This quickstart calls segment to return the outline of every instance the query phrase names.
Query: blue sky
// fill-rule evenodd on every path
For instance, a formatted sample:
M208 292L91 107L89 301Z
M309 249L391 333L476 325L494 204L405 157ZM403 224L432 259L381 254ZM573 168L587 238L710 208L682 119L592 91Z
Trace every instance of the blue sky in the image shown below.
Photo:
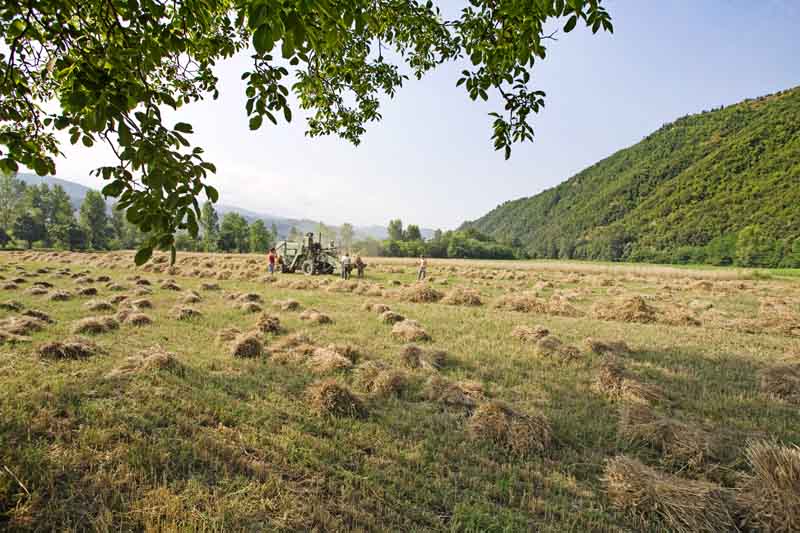
M303 121L297 115L292 125L268 126L250 133L244 110L244 87L238 77L248 67L246 54L219 65L221 99L187 106L174 118L191 122L196 130L193 141L206 149L207 159L217 164L218 174L211 180L221 190L221 202L267 213L312 218L330 223L385 224L391 217L433 228L454 228L464 220L477 218L502 202L534 194L559 183L589 165L639 140L665 123L685 115L800 85L800 0L615 0L605 2L614 20L615 34L603 35L579 28L549 44L548 58L534 69L534 85L547 93L546 109L534 118L535 142L515 146L510 162L491 149L489 105L470 101L462 89L455 87L460 65L448 65L419 81L411 79L393 100L385 102L382 122L371 125L359 148L336 138L305 138ZM93 186L101 185L88 171L109 159L106 151L66 145L66 158L57 162L59 176ZM447 10L458 7L459 1L445 1Z

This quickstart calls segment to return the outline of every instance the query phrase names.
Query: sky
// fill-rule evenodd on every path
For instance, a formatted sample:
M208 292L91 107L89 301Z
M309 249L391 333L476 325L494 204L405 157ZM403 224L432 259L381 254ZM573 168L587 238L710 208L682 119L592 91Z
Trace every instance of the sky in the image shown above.
M219 172L209 181L221 191L220 203L276 215L321 220L329 224L384 225L393 217L428 228L454 229L464 221L475 219L507 200L530 196L560 183L591 164L637 142L662 125L685 115L800 85L800 0L611 0L604 3L611 14L615 30L612 35L592 32L580 27L548 44L548 58L534 68L532 85L547 93L545 110L533 117L535 142L515 145L510 161L491 148L490 104L471 102L463 89L454 87L462 66L449 64L418 81L412 78L382 109L383 121L371 124L359 147L334 137L312 138L304 137L304 122L298 114L290 125L265 123L259 131L250 132L244 108L245 96L240 74L249 67L246 53L218 65L221 98L186 106L169 118L193 123L192 142L203 147ZM66 157L57 159L57 176L100 188L103 181L88 174L95 167L112 162L106 149L70 146L66 140L61 144ZM456 10L461 2L440 0L446 11Z

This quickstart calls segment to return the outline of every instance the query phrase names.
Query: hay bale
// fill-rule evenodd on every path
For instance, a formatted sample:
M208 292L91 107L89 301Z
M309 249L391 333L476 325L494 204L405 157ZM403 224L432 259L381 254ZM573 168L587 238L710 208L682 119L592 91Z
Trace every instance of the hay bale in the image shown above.
M546 327L539 325L535 325L531 327L523 325L519 325L514 327L511 333L511 337L519 339L525 342L535 342L549 335L549 331Z
M291 311L297 311L301 309L301 304L297 301L292 299L282 300L276 300L272 302L273 307L279 308L282 311L290 312Z
M256 324L256 328L263 333L279 334L282 330L279 318L275 316L265 313L263 313L258 319Z
M48 290L42 287L37 286L33 286L25 291L26 294L33 296L39 296L44 295L48 293Z
M91 300L83 304L85 308L90 311L109 311L114 309L114 306L109 302L101 300Z
M632 375L628 372L617 358L609 357L600 365L594 385L596 390L614 399L626 399L643 403L654 403L664 400L665 396L662 390L655 385L641 383Z
M111 303L115 305L119 304L125 301L129 298L127 295L119 294L114 296L108 301Z
M102 275L96 278L96 281L99 283L103 283L110 282L111 280L110 276Z
M421 366L423 350L412 343L404 346L400 353L400 358L403 364L408 367L413 369L418 368Z
M315 373L320 374L349 369L354 365L351 360L330 348L316 348L313 352L311 357L307 363L311 370Z
M201 312L191 307L178 305L172 308L170 313L173 318L177 320L189 320L203 316Z
M152 309L153 305L151 301L147 299L142 298L142 299L133 300L130 304L132 307L138 310L147 309Z
M77 337L63 341L49 342L39 347L38 354L41 357L51 359L76 359L85 358L93 355L98 352L98 347L91 341Z
M232 356L237 357L249 358L258 357L262 355L264 351L260 333L256 331L251 331L240 334L235 338L230 351Z
M380 315L380 320L384 323L391 324L395 324L404 321L405 317L395 312L389 310L385 310Z
M328 324L333 322L331 318L327 315L320 312L314 309L308 309L299 315L300 320L307 321L311 323L320 324Z
M483 305L480 295L476 290L468 288L456 288L451 291L442 299L442 303L449 305L470 306L479 306Z
M361 400L345 386L338 384L333 378L310 385L306 394L310 406L317 414L338 417L364 418L368 413Z
M110 291L119 292L127 290L127 287L121 284L115 283L111 283L107 285L107 287Z
M160 284L160 289L164 290L181 291L181 287L178 285L172 280L166 280Z
M546 313L547 309L547 303L543 300L539 298L535 292L516 292L505 294L493 302L493 307L500 309L505 309L513 311L529 313Z
M358 361L359 357L359 352L356 347L351 344L343 343L339 343L335 344L329 344L328 349L332 350L351 361L354 365Z
M451 382L437 374L433 374L428 380L425 386L425 396L428 400L438 402L450 406L473 408L480 402L486 399L485 393L482 384L472 381Z
M29 335L31 333L41 331L46 324L42 321L34 317L24 316L13 316L0 320L0 329L12 335L25 336Z
M752 472L744 476L742 483L738 486L737 503L743 512L743 528L749 530L787 533L800 531L800 446L782 446L777 443L761 441L750 443L745 451L745 455Z
M183 367L174 353L168 352L159 346L155 346L142 351L134 356L127 358L123 364L112 371L106 376L109 378L117 378L144 371L167 371L181 373L183 372Z
M25 307L22 303L15 301L0 302L0 310L3 310L15 312L20 312Z
M6 282L1 285L0 288L3 290L11 291L16 290L18 289L18 285L16 283L10 282Z
M217 332L216 339L217 344L222 344L230 342L234 340L238 336L242 333L241 330L235 327L228 327L221 330Z
M771 396L795 404L800 404L800 363L794 363L790 362L772 366L759 372L759 383L762 391Z
M414 342L430 340L430 336L416 321L407 319L400 322L395 323L391 331L392 336L406 342Z
M595 305L592 310L595 317L604 320L608 320L635 323L652 323L656 321L657 310L651 306L640 296L633 296L615 304L603 306L604 305Z
M385 364L379 361L368 361L356 367L356 379L362 388L374 396L384 398L394 396L401 396L408 386L408 379L405 373L389 367Z
M197 303L203 300L202 299L199 294L198 294L193 291L189 291L182 299L182 304L188 304Z
M239 309L248 314L253 314L258 313L262 311L262 309L260 305L254 302L244 302L238 305Z
M567 363L580 357L580 353L578 349L573 346L566 345L557 338L551 335L548 335L537 340L535 346L535 350L538 355L550 358L555 358Z
M255 293L246 293L238 296L237 300L241 302L246 302L263 303L263 299L259 294Z
M723 488L709 482L686 479L656 471L635 459L620 455L607 461L604 470L603 482L610 501L616 508L631 513L643 523L650 523L655 519L663 523L667 530L682 533L734 531L737 527L729 509L729 496Z
M151 318L147 315L143 313L136 312L127 315L123 321L125 324L129 324L137 327L141 327L149 325L153 322Z
M72 332L76 334L99 334L108 332L119 328L119 323L114 317L106 316L101 317L87 317L79 320L73 325Z
M216 291L220 290L220 286L218 285L219 284L206 282L201 284L201 288L202 290L211 291Z
M0 345L7 344L14 344L24 342L28 342L32 339L28 338L30 337L14 334L6 331L0 328Z
M78 296L95 296L98 294L98 290L94 287L84 287L86 288L79 289L77 292Z
M57 290L49 293L48 299L51 301L67 301L72 298L72 294L68 291L61 290Z
M631 351L627 344L623 341L603 341L590 337L583 340L587 350L598 355L622 355L630 353Z
M550 447L552 440L552 430L549 422L544 415L537 413L532 414L519 412L513 409L508 405L498 401L491 401L478 407L469 420L469 432L472 437L479 440L487 441L514 454L525 456L545 451Z
M430 303L437 302L443 298L444 294L425 283L417 283L402 292L402 298L408 301L416 303Z
M620 437L632 444L643 444L661 452L669 463L682 467L697 468L706 462L717 458L716 443L712 435L704 429L666 417L660 416L649 407L641 404L622 406L618 429Z
M49 323L54 323L55 321L46 313L42 311L33 309L29 309L22 312L21 315L36 319L42 322Z

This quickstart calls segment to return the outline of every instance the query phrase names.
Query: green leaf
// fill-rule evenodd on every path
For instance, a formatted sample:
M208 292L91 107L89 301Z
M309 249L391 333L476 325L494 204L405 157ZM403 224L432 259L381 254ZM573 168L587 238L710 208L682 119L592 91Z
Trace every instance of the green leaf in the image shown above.
M187 123L181 122L180 122L175 125L173 129L177 131L182 133L189 134L193 133L192 125Z
M255 130L259 129L262 124L263 118L261 115L256 115L252 117L251 117L249 121L249 129L251 130Z
M128 146L132 144L132 135L130 129L124 121L120 121L118 129L119 142L121 146Z
M115 197L119 196L122 192L124 188L124 183L121 181L115 181L105 186L102 190L102 194L107 197Z
M260 55L268 52L274 47L274 41L272 37L271 30L268 25L262 25L253 33L253 46Z
M564 33L568 33L574 29L577 23L577 17L576 15L572 15L568 20L563 29Z
M144 247L137 251L134 260L136 265L139 266L144 265L151 257L153 253L153 247Z
M209 186L206 186L205 191L208 198L212 203L216 203L217 202L219 198L219 194L217 190L213 187Z

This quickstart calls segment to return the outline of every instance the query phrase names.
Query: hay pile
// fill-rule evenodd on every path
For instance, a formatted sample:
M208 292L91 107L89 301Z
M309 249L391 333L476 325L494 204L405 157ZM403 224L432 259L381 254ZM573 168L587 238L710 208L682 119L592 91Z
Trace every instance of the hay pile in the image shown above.
M442 303L449 305L470 306L481 306L483 303L478 292L476 290L468 288L456 288L451 291L442 299Z
M768 531L779 533L787 533L800 531L800 446L782 446L776 443L766 442L755 442L748 445L745 454L752 472L744 477L743 482L738 488L737 503L743 511L745 528L749 530Z
M246 302L263 303L263 299L259 294L255 293L247 293L238 295L237 300L241 302Z
M388 311L390 311L390 307L388 305L381 303L375 303L367 302L363 304L362 309L367 311L371 311L380 315Z
M160 284L160 289L164 290L181 291L181 287L178 285L172 280L166 280Z
M596 390L612 398L621 399L626 399L642 403L653 403L663 400L665 396L662 390L655 385L641 383L632 375L628 372L617 358L609 357L600 365L594 385Z
M0 303L0 310L4 310L8 311L17 312L21 311L24 307L22 303L15 301L8 301Z
M313 384L309 387L306 394L309 404L313 411L321 415L328 415L336 417L345 417L362 418L366 416L367 412L362 401L345 386L338 384L333 378Z
M800 404L800 363L789 362L773 366L759 372L759 382L761 390L769 395L791 403Z
M535 325L531 327L523 325L519 325L514 327L511 333L511 336L525 342L535 342L549 335L549 331L546 327L539 325Z
M130 298L126 295L122 294L118 294L110 298L109 302L115 305L116 305L128 300Z
M41 331L45 325L44 321L38 319L30 316L26 316L13 316L0 320L0 329L12 335L22 336L26 336L31 333Z
M584 315L584 313L572 305L564 295L555 295L546 303L546 313L551 315L569 317L580 317Z
M270 347L271 355L271 360L278 363L299 363L305 361L308 357L312 355L316 347L313 342L307 335L300 333L295 333L286 337L279 342L274 344Z
M652 323L656 321L657 317L657 310L651 306L640 296L634 296L610 305L595 304L592 308L592 313L594 317L602 320L617 321L636 323Z
M85 358L93 355L98 352L98 347L89 340L77 337L60 342L62 341L49 342L39 347L38 352L40 357L51 359L76 359Z
M637 404L622 407L620 415L619 430L620 437L633 444L643 444L661 452L669 463L683 467L697 468L709 460L713 460L717 457L715 440L712 434L701 428L669 418L660 416L646 405Z
M72 298L72 294L68 291L61 290L57 290L49 293L48 299L51 301L67 301Z
M547 305L545 301L539 298L535 292L516 292L503 295L493 302L493 307L501 309L505 309L513 311L531 313L546 313L547 309Z
M275 307L281 310L286 312L297 311L301 309L301 305L298 301L291 299L285 300L276 300L272 302L273 307Z
M317 374L323 374L341 370L349 370L353 365L351 360L338 352L332 347L324 348L315 348L307 364L312 371Z
M202 299L199 294L193 291L188 291L183 298L182 301L183 304L188 304L197 303L201 301Z
M248 358L259 357L264 353L264 349L260 333L257 331L250 331L238 335L234 340L230 352L232 356L237 357Z
M48 293L48 290L42 287L37 286L33 286L25 291L26 294L33 296L38 296L43 295Z
M203 316L201 312L191 307L185 306L176 306L171 309L170 313L173 318L177 320L189 320Z
M380 313L380 319L383 323L390 324L395 324L401 322L405 320L404 316L390 310L387 310Z
M47 313L37 310L33 309L29 309L22 312L21 315L36 319L42 322L49 323L54 323L54 321Z
M630 353L631 351L625 341L602 341L588 336L584 341L587 351L600 355L622 355Z
M16 283L10 282L6 282L1 285L0 288L3 290L13 291L18 289L18 285Z
M282 331L279 318L264 312L258 319L256 323L256 328L263 333L278 334Z
M682 533L736 531L735 522L729 509L730 498L723 488L709 482L685 479L657 471L643 464L637 460L621 455L607 460L602 480L609 498L613 505L634 515L643 523L650 523L655 519L660 520L667 530Z
M133 308L138 310L147 309L151 309L153 306L151 300L147 299L142 298L142 299L133 300L130 304Z
M238 304L238 308L244 312L249 314L253 314L258 313L262 311L262 307L258 303L246 301Z
M362 388L372 395L379 397L401 396L408 386L408 380L407 376L404 372L388 367L384 364L378 361L367 361L357 367L356 372L357 380Z
M235 327L228 327L221 330L217 332L216 339L217 344L224 344L233 341L236 337L242 333L241 330Z
M558 360L562 362L567 362L575 360L580 357L580 352L576 347L565 344L553 335L546 335L536 341L535 348L536 353L541 356Z
M138 312L134 312L129 314L124 318L123 323L131 325L138 327L143 327L152 324L153 320L147 315L143 313Z
M114 317L108 316L101 317L87 317L79 320L73 325L72 332L76 334L99 334L108 332L119 328L119 323Z
M96 312L101 311L110 311L114 309L113 305L109 302L101 300L90 300L83 305L87 310Z
M405 300L416 303L432 303L440 301L444 296L444 294L425 283L417 283L402 292L401 297Z
M425 396L428 400L438 402L450 406L473 408L487 398L482 384L472 381L453 382L446 379L437 374L433 374L428 380L425 386Z
M299 315L300 319L311 323L318 324L328 324L333 322L331 318L327 315L320 312L314 309L308 309Z
M202 290L211 291L215 291L220 290L220 286L218 285L219 284L206 282L201 284L201 288Z
M521 413L513 409L508 405L498 401L491 401L478 407L469 420L469 432L472 437L481 440L490 442L496 446L518 455L525 456L535 453L541 453L550 447L552 440L552 430L549 422L544 415L537 413L533 414Z
M413 320L406 319L400 322L395 323L391 331L392 336L406 342L414 342L431 340L428 334L419 324L419 323Z
M77 291L78 296L95 296L98 294L98 290L96 288L92 287L87 287L81 289Z
M7 344L12 344L24 342L29 342L30 338L26 336L17 335L0 329L0 345Z
M134 373L152 370L159 371L164 370L179 373L183 373L183 367L174 353L168 352L159 346L155 346L142 351L137 355L127 358L123 365L111 371L106 378L115 378L127 376Z

